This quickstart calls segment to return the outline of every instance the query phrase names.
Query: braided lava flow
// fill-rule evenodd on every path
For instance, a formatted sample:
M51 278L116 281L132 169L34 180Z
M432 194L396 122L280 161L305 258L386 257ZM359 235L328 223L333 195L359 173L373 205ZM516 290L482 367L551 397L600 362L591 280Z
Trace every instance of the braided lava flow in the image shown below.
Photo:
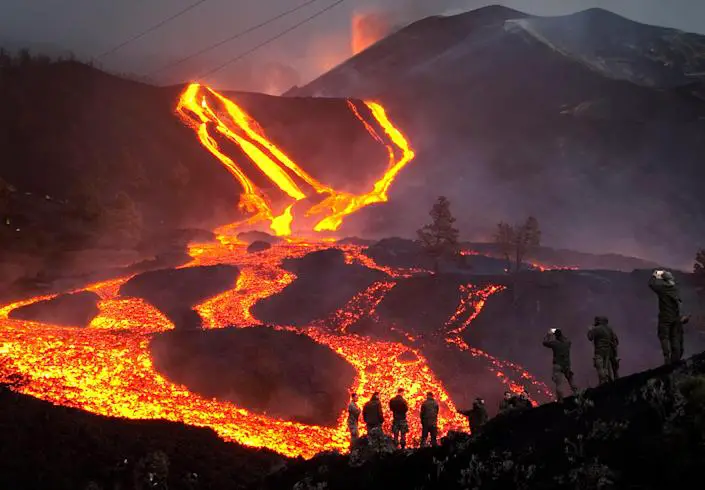
M155 371L149 353L149 339L157 333L174 327L158 310L141 300L117 297L118 288L128 277L92 285L86 288L101 295L100 313L85 330L8 319L7 315L14 308L47 298L42 296L0 308L0 350L7 361L0 376L5 379L18 372L28 381L18 388L21 392L62 405L72 406L103 415L133 418L159 418L213 428L222 438L257 447L267 447L286 455L309 457L323 450L344 450L348 443L343 409L336 428L322 427L275 419L234 406L229 402L207 399L171 382ZM446 390L430 369L421 351L401 343L378 341L346 333L346 326L365 315L373 314L375 306L395 284L381 281L360 293L328 320L303 328L280 326L274 328L297 330L332 349L354 366L358 373L352 389L365 398L378 389L387 400L400 385L406 388L412 411L417 411L427 390L436 392L441 403L440 423L442 430L465 427L464 418L459 416ZM230 263L240 266L241 274L234 289L210 299L196 307L208 329L229 325L261 325L250 313L250 307L259 299L278 293L296 277L279 266L283 259L301 256L330 245L292 242L274 246L267 254L247 254L244 244L216 243L191 246L192 261L188 266ZM364 261L361 246L341 246L350 261ZM480 352L493 363L501 380L509 383L509 376L500 372L507 364ZM412 416L411 437L418 439L420 428ZM489 289L479 296L492 294Z
M344 406L335 427L314 426L269 417L217 399L208 399L168 380L154 369L148 345L155 334L175 328L165 315L144 300L119 297L119 287L130 278L124 277L84 287L100 295L99 315L84 329L8 319L10 311L51 297L37 297L0 307L0 381L7 381L19 374L24 380L14 389L56 404L79 408L101 415L138 419L165 419L214 429L223 439L254 447L266 447L285 455L309 457L323 450L345 450L348 445ZM355 368L357 374L352 389L364 399L377 390L387 400L399 386L406 388L412 413L417 413L426 391L435 391L441 405L439 420L441 432L466 426L440 380L435 376L422 352L423 345L407 334L404 342L380 341L348 333L348 327L364 316L375 318L375 307L396 284L397 279L421 272L377 266L358 246L290 239L262 253L250 254L234 236L238 223L216 230L217 242L190 245L191 262L181 267L223 264L238 265L241 274L233 288L194 307L208 330L228 326L285 329L300 332L335 351ZM305 197L304 184L326 197L308 213L321 215L313 230L336 230L344 216L370 203L386 201L386 192L395 175L414 156L405 139L390 123L380 105L367 103L370 113L401 153L399 159L389 146L390 161L386 172L369 193L357 196L337 192L314 180L264 137L260 126L228 99L207 90L228 112L232 124L224 123L209 106L200 86L192 84L181 96L178 111L197 132L200 140L243 185L242 207L253 215L249 221L267 219L278 234L288 234L293 217L291 204L276 217L269 202L231 158L220 152L208 129L212 128L236 143L283 192L296 201ZM342 249L348 262L385 271L391 279L373 284L329 318L305 327L265 326L249 312L257 301L278 293L295 279L295 275L281 267L282 260L330 247ZM501 288L494 286L482 290L466 285L458 310L440 332L450 348L457 348L487 359L500 381L514 389L527 382L546 389L518 367L466 346L459 336L481 310L487 298ZM354 103L349 106L374 138L385 144L372 125L365 122ZM417 417L411 417L411 438L418 439L420 432Z
M387 191L397 175L415 156L405 137L392 123L381 105L370 101L363 102L374 121L384 132L398 150L385 143L375 128L364 119L355 103L348 101L348 107L375 140L386 146L389 157L388 165L382 177L375 182L369 192L358 195L347 192L338 191L318 181L306 172L266 136L261 126L234 101L213 90L194 83L188 86L181 95L176 111L183 122L195 130L202 145L217 158L242 186L240 209L251 214L246 222L250 224L269 220L271 228L276 234L282 236L291 234L291 225L294 219L292 212L293 204L313 195L321 196L322 200L308 208L304 215L308 217L318 216L313 231L336 231L345 217L368 205L388 201ZM213 135L217 134L239 147L259 170L285 195L294 200L279 215L275 214L271 201L254 183L236 162L222 151Z

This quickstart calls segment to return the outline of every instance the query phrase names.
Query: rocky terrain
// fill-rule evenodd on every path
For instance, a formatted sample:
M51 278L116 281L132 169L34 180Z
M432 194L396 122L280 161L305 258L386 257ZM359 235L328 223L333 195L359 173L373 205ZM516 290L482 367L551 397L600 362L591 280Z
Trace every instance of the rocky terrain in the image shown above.
M335 426L338 417L348 398L348 389L353 383L355 370L333 351L300 334L263 327L249 328L231 328L193 332L173 331L158 335L152 340L151 349L156 368L171 380L186 386L192 391L209 397L232 401L238 406L256 412L310 424Z
M201 327L201 318L192 308L201 302L220 293L233 288L239 274L238 268L229 265L193 267L181 269L168 269L149 271L135 276L120 287L120 297L138 297L146 300L167 316L174 324L176 329L197 329Z
M100 298L97 294L87 291L60 295L52 299L37 302L11 311L8 318L75 327L86 327L99 312L98 303Z
M14 298L65 283L66 276L90 276L99 271L113 272L165 254L186 229L209 229L241 218L237 205L241 189L222 164L201 146L194 131L182 123L174 111L183 86L156 87L111 75L76 61L63 61L26 53L12 57L0 49L0 86L7 98L0 119L0 216L0 237L5 253L0 260L0 298ZM371 178L383 169L387 159L386 149L371 138L343 100L284 99L256 94L230 94L257 119L260 125L278 145L315 177L346 190L366 189ZM270 184L256 176L254 180L266 189ZM232 147L235 160L242 156ZM354 161L356 172L348 172Z
M368 447L365 440L348 456L329 454L289 466L252 488L265 489L313 489L317 488L354 489L412 488L421 489L518 489L551 488L656 489L672 487L673 482L693 481L700 473L704 456L705 356L701 354L679 364L640 373L583 393L562 403L551 403L523 412L499 416L475 435L451 434L439 448L414 451L386 452L383 445Z
M612 488L657 489L670 487L674 481L692 481L700 475L703 458L705 387L705 357L701 354L681 363L635 374L608 385L588 390L577 397L493 419L483 430L472 435L451 433L439 448L389 453L363 439L351 455L323 454L308 461L288 460L271 453L222 442L208 430L159 421L132 421L95 416L78 410L60 407L3 389L0 393L0 423L6 444L0 445L0 482L4 487L22 489L47 488L142 488L150 470L158 483L178 490L199 488L220 489L242 488L255 489L371 488L463 489L468 488Z
M284 261L283 267L297 275L295 281L278 294L259 301L252 309L252 313L262 321L280 325L306 325L317 319L322 320L343 306L356 294L362 291L376 281L383 280L389 276L381 272L358 265L347 265L343 253L335 248L311 253L300 259Z
M0 447L0 484L3 488L71 490L93 488L135 490L148 483L149 462L157 451L166 455L168 470L165 478L168 488L179 490L199 488L225 489L240 488L252 483L284 463L284 458L268 451L248 449L236 444L222 442L213 431L164 421L141 421L102 417L71 408L62 407L9 391L5 386L0 391L0 427L3 437ZM195 487L192 474L196 474Z

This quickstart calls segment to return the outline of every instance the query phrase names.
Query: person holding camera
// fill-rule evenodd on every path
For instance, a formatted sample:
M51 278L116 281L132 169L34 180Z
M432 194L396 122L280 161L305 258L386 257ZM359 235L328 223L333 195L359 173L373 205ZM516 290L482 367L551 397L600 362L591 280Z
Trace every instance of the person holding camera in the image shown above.
M573 394L576 394L578 390L573 380L573 373L571 369L571 359L570 355L571 347L571 341L564 335L560 329L552 328L544 338L543 343L544 346L551 349L553 354L552 367L552 379L556 386L556 396L558 401L561 401L564 397L561 387L561 382L564 378L569 385Z
M661 346L665 364L681 361L683 355L683 325L688 322L690 316L682 316L680 309L682 301L673 274L666 270L655 270L649 280L649 286L658 298L658 322L657 333Z

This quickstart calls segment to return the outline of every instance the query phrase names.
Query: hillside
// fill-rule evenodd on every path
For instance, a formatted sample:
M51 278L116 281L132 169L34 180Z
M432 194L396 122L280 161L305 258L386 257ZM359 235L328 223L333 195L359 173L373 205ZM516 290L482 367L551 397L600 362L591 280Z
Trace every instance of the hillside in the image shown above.
M182 87L159 88L116 77L75 61L51 61L48 57L23 54L13 58L0 50L0 86L5 97L0 118L0 217L0 240L6 253L0 262L0 295L9 297L22 288L20 281L48 283L89 266L92 272L129 266L163 252L183 235L182 228L209 229L241 218L237 205L241 189L222 164L201 146L194 131L183 124L174 111ZM385 148L372 140L344 100L284 99L255 94L229 94L253 116L270 137L315 177L344 189L360 190L367 187L388 161ZM267 190L271 185L252 168L255 182ZM234 159L245 159L232 147ZM354 162L358 162L355 173L348 171Z
M692 84L674 86L674 72L689 73L700 66L702 36L675 34L672 30L640 25L601 10L550 19L533 18L503 7L490 7L454 16L426 18L381 41L307 85L291 91L288 95L330 97L348 96L378 98L394 112L418 151L417 158L392 190L391 202L369 221L363 233L407 236L424 221L432 200L441 192L452 201L461 231L474 241L487 240L498 220L519 221L532 212L543 225L545 241L555 247L637 256L675 266L688 265L698 243L705 241L705 202L700 184L704 179L700 156L705 148L705 102L694 93ZM654 89L628 80L648 80L665 84ZM677 48L687 41L682 51L692 48L692 54L685 58ZM669 63L658 70L654 56ZM601 60L617 60L598 71ZM649 54L653 44L658 54Z
M348 332L370 339L405 343L417 349L429 360L431 369L437 374L458 406L469 406L477 395L496 406L502 394L495 371L488 369L487 358L470 355L443 340L450 328L460 328L460 340L494 358L515 363L544 383L551 385L550 352L540 344L549 328L561 328L572 341L572 366L578 386L585 388L596 384L592 344L585 336L596 315L607 315L620 340L621 375L626 375L645 370L663 362L656 331L657 299L647 285L650 269L625 272L610 270L526 270L514 277L503 272L504 261L476 255L467 256L466 268L437 275L421 274L411 277L385 277L358 266L346 265L337 250L313 252L287 266L298 277L277 295L258 301L250 311L264 323L304 325L331 322L331 314L351 300L356 291L365 291L372 280L392 282L393 286L367 315L354 316L347 327ZM705 350L705 310L694 274L677 273L684 313L693 315L684 335L686 356ZM365 252L381 265L413 270L429 266L424 257L406 255L402 245L412 243L399 239L381 240ZM467 299L464 289L469 285L477 290L496 285L505 288L487 296L479 315L463 327L462 314L456 324L451 320ZM519 377L514 382L527 388L539 402L547 398L526 378ZM338 282L346 287L330 287Z
M521 29L553 49L584 64L595 71L612 78L630 81L641 85L655 87L677 87L705 81L705 37L676 30L630 22L605 10L594 8L565 17L534 17L507 21L507 29Z
M700 476L703 459L703 405L705 393L705 357L701 354L682 363L637 374L599 388L586 391L582 396L494 419L477 435L456 434L446 439L440 448L409 452L375 453L366 448L364 441L350 457L332 454L322 455L309 461L292 464L252 489L303 489L334 488L338 490L403 488L448 490L473 488L492 489L652 489L673 488L674 482L692 481Z
M26 396L13 393L3 385L0 389L0 428L3 434L3 442L0 446L0 487L21 490L39 489L66 490L86 489L91 481L106 489L121 488L125 490L135 488L132 482L143 481L149 465L144 465L156 451L166 455L168 466L166 481L171 489L194 489L191 474L196 474L196 488L240 488L257 480L283 464L286 459L269 451L254 450L220 440L212 431L164 421L134 421L96 416L79 410L61 407Z

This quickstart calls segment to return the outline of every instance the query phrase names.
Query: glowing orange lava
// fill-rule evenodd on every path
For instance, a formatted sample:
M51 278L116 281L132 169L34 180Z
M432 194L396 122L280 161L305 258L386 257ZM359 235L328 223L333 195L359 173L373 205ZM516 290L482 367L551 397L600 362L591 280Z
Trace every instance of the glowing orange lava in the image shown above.
M283 194L296 202L315 195L324 196L322 200L305 211L305 216L314 216L318 220L313 227L314 231L336 231L345 217L368 205L388 201L387 192L396 176L415 156L407 140L399 129L395 127L380 104L372 102L364 102L375 122L389 138L392 144L385 144L371 123L365 120L353 102L349 102L348 106L376 140L387 147L389 154L389 163L383 176L373 184L370 191L360 195L338 191L318 181L306 172L267 137L259 124L235 102L213 90L194 83L188 86L181 95L176 110L183 121L195 130L202 145L221 162L242 186L240 208L250 214L247 223L254 223L265 220L270 221L272 230L279 235L291 235L291 225L295 220L291 203L280 216L275 216L271 201L233 159L222 151L213 135L213 131L232 143L237 144L252 162Z
M135 419L164 419L214 429L223 439L254 447L266 447L285 455L309 457L323 450L346 450L349 443L344 406L335 427L314 426L274 418L238 407L229 402L208 399L170 381L155 370L149 351L150 340L157 334L175 328L171 321L153 306L140 299L119 297L119 289L130 277L121 277L82 288L99 294L99 315L85 328L73 328L11 319L7 316L14 309L52 297L37 297L0 307L0 354L7 360L0 368L0 381L9 381L19 374L25 381L14 389L56 404L79 408L97 414ZM219 264L234 264L241 270L235 287L194 307L207 330L230 326L295 330L332 349L354 367L357 373L352 389L364 400L377 390L386 401L401 387L405 387L410 407L410 438L417 441L421 433L417 414L426 391L435 391L441 407L439 419L440 431L466 428L466 418L458 413L443 384L429 367L418 340L394 325L389 330L403 334L404 342L381 341L352 334L348 328L364 317L376 319L375 309L400 278L424 272L379 266L356 245L334 245L325 240L307 242L291 238L262 253L247 253L247 245L235 238L240 222L216 230L217 241L189 245L191 260L181 268ZM397 173L415 156L401 132L392 125L380 104L365 103L373 119L391 143L387 143L352 101L348 104L373 138L389 148L389 162L385 173L369 193L360 195L340 193L316 181L267 139L259 125L232 101L211 90L192 83L181 95L177 111L196 131L201 142L242 185L241 207L251 214L248 221L269 220L275 233L289 236L294 218L292 202L276 216L268 199L233 160L221 151L212 131L238 145L253 162L287 197L300 202L313 191L326 197L306 213L321 216L314 230L336 230L344 217L369 204L386 201L386 193ZM301 328L284 325L265 327L250 310L260 300L279 293L297 277L280 266L283 260L330 247L340 248L349 264L355 263L384 272L390 277L363 290L329 318ZM439 332L449 348L458 348L486 359L500 381L517 390L520 382L533 383L540 391L546 388L519 367L467 346L460 336L481 310L488 297L502 289L498 285L482 289L468 285L461 288L463 298L455 314ZM225 115L216 113L216 103Z
M154 334L173 328L171 322L152 306L142 300L117 297L118 287L128 279L122 278L86 287L101 296L100 313L86 329L69 328L8 319L7 315L12 309L47 297L15 303L0 309L0 352L8 359L0 378L7 379L18 372L28 380L19 390L42 399L104 415L132 418L159 418L213 428L222 438L257 447L267 447L286 455L310 457L321 450L346 450L348 441L343 410L336 428L313 426L276 419L235 407L229 402L207 399L171 382L154 370L149 352L149 341ZM328 319L298 330L334 350L356 368L358 374L353 389L365 400L375 391L380 391L384 399L389 399L400 385L406 388L412 412L417 412L426 391L434 391L441 402L440 424L442 431L466 428L465 419L459 415L441 382L434 375L420 350L401 343L380 341L349 334L346 327L363 316L373 314L375 307L396 283L392 280L373 284ZM318 249L329 248L329 244L287 243L276 245L264 254L247 254L245 244L232 244L224 237L218 242L194 245L189 249L194 260L185 267L226 263L236 264L242 272L234 289L210 299L196 307L207 329L232 325L253 327L262 324L250 314L250 309L258 300L278 293L296 278L280 267L282 259L302 256ZM464 291L468 296L447 326L448 342L470 351L473 356L485 356L501 381L511 386L518 386L505 372L511 365L468 347L458 340L462 329L478 314L488 296L499 290L497 286L477 291L468 286ZM363 255L361 247L347 245L342 247L350 262L369 263L370 259ZM419 438L420 429L417 419L411 416L411 440ZM519 378L533 381L529 374L518 371Z

